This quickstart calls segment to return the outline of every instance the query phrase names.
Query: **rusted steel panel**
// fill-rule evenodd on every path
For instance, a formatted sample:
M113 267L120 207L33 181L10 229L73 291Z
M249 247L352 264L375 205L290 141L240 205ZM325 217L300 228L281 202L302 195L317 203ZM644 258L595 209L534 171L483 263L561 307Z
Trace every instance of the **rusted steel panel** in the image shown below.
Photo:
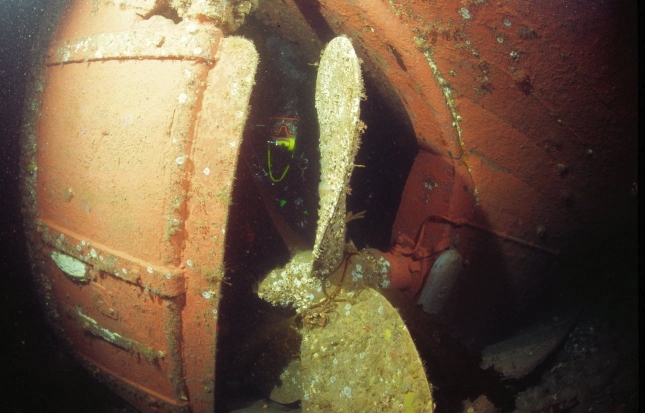
M205 81L206 88L200 103L201 109L195 123L195 138L189 160L191 173L187 214L188 218L185 224L185 248L183 252L188 287L185 306L182 310L186 385L190 392L191 405L196 412L212 411L215 371L216 341L221 284L225 279L224 252L229 208L240 146L258 59L257 54L251 42L241 38L224 38L218 53L218 64L209 72Z
M253 45L242 39L223 39L221 31L210 24L187 21L178 24L156 15L146 20L136 15L151 11L154 3L136 2L139 6L73 1L61 21L44 63L39 116L29 122L35 133L34 148L26 161L35 180L26 179L28 198L36 203L27 225L33 261L50 319L92 372L140 410L160 412L206 412L214 409L215 348L220 282L224 276L223 249L231 189L257 58Z
M39 172L37 192L41 219L61 225L94 241L124 251L157 265L168 263L178 264L186 186L183 162L187 155L192 117L192 107L200 91L195 88L193 79L186 76L187 71L197 77L206 71L203 65L169 60L118 61L108 60L100 63L56 65L49 67L47 77L49 86L45 94L41 114L39 150L37 161ZM164 76L151 76L153 72Z
M579 192L582 199L591 200L591 180L605 187L619 181L626 195L635 176L635 157L626 169L619 166L621 155L634 149L635 141L622 139L608 140L606 136L622 136L633 131L635 93L628 87L635 74L634 63L627 60L629 43L621 42L621 24L626 21L625 8L609 4L582 4L572 7L566 2L554 0L540 5L518 1L504 3L447 1L434 3L365 1L358 4L330 1L321 4L321 11L334 31L350 33L359 44L368 63L392 85L411 119L421 148L440 153L465 164L477 191L478 209L495 221L493 227L506 230L511 229L513 219L503 214L519 217L534 229L533 223L548 218L564 233L579 223L561 209L562 192ZM516 199L526 200L526 209L516 210ZM595 148L609 148L612 144L621 149L598 153ZM547 204L560 210L561 214L543 211ZM566 240L549 239L555 248ZM609 176L597 168L601 165L611 171ZM581 208L581 212L589 214L593 208ZM513 175L504 181L497 180L504 175ZM611 60L624 63L607 65ZM451 142L459 142L459 151Z

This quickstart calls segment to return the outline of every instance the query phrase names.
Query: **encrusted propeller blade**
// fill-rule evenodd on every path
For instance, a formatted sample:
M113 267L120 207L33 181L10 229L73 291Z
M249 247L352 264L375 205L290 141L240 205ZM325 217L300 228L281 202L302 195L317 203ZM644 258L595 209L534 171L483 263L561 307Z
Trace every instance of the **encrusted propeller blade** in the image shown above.
M353 168L363 126L360 120L360 101L364 93L359 61L349 39L339 36L328 44L321 57L316 85L316 104L320 128L321 180L319 187L319 216L314 250L298 252L286 266L270 272L258 286L258 296L275 305L293 306L298 314L296 318L301 326L300 374L290 373L292 378L297 376L302 390L302 409L307 412L372 412L376 411L399 412L432 412L434 408L431 392L420 358L405 324L394 307L380 294L370 287L379 284L387 272L387 262L362 258L361 262L371 264L363 266L352 261L357 252L345 244L346 216L345 193Z
M329 314L327 324L321 327L305 327L300 349L302 389L304 393L302 401L303 412L432 412L434 408L429 384L423 366L409 332L397 311L381 294L370 288L359 291L339 294Z

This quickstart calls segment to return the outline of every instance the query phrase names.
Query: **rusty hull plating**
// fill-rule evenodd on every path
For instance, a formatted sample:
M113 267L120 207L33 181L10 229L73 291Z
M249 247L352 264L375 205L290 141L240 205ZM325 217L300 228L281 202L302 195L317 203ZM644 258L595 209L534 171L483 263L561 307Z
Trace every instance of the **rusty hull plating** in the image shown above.
M146 411L212 411L214 404L215 353L220 282L224 275L224 242L233 178L258 56L248 40L224 36L212 24L186 20L178 24L159 16L142 21L137 8L102 5L94 9L92 2L73 2L63 15L48 52L29 103L36 109L26 127L25 207L32 258L49 316L91 371L137 408Z

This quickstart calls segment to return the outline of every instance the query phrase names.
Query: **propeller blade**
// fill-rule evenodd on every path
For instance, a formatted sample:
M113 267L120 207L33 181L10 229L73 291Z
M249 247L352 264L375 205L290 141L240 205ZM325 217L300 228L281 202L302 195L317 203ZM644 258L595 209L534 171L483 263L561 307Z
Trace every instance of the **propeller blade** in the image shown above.
M362 77L358 58L349 39L341 36L332 40L324 50L319 66L316 84L315 104L317 109L320 132L319 148L320 152L319 216L313 252L314 258L313 268L317 276L324 278L336 268L343 257L345 242L345 204L346 192L354 165L354 159L360 143L360 135L364 127L360 119L360 101L364 94Z
M431 391L421 360L407 328L395 308L378 292L370 288L366 288L351 298L345 293L338 295L330 314L328 323L323 327L303 328L300 351L302 388L303 392L302 407L305 412L375 412L379 411L394 412L432 412L434 408Z
M293 306L298 314L294 320L301 324L300 373L294 381L301 388L303 412L351 411L432 412L434 408L431 391L422 363L408 330L398 312L382 295L372 288L382 282L388 263L382 263L367 253L358 253L351 243L345 244L346 222L346 192L364 126L360 120L360 101L364 93L359 61L350 41L345 37L337 37L328 44L321 58L316 85L316 104L320 128L321 180L319 187L319 214L314 250L297 252L285 267L273 270L258 286L258 296L275 305Z

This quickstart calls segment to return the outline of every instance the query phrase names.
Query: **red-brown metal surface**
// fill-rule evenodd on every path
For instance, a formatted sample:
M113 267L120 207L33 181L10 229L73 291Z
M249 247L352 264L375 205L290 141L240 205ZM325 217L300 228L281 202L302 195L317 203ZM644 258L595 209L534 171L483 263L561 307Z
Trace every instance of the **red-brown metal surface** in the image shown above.
M31 195L25 201L32 213L28 231L34 263L50 318L92 372L137 408L154 412L213 411L214 401L215 357L220 282L224 275L224 240L233 179L257 57L251 44L241 39L223 39L221 31L210 24L188 21L177 24L159 16L142 19L143 8L85 1L71 2L61 19L44 63L39 115L30 124L33 129L33 159L26 158L32 178L25 179Z

